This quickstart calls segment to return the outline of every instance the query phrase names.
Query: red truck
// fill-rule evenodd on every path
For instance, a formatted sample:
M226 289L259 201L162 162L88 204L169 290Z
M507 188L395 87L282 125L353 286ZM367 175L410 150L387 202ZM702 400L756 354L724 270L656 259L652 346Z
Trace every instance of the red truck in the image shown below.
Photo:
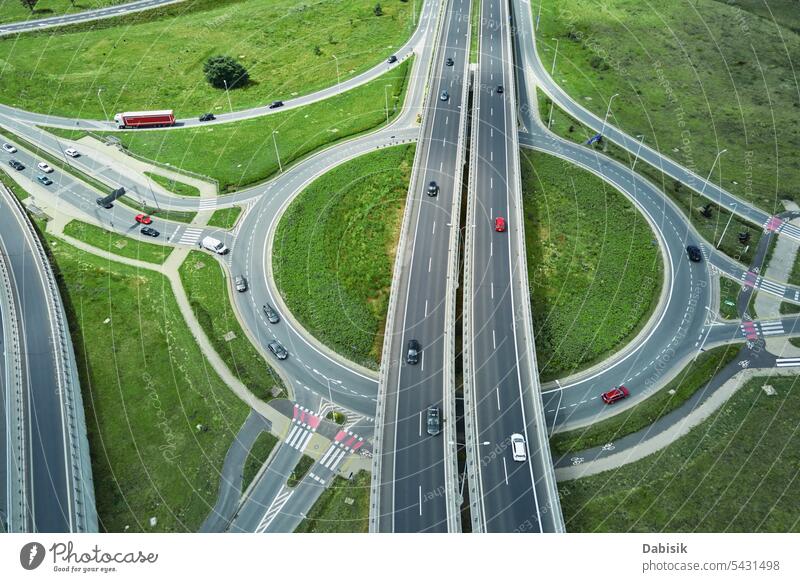
M162 127L175 125L175 119L173 110L162 110L158 111L151 111L129 112L118 113L113 117L119 129L146 127Z

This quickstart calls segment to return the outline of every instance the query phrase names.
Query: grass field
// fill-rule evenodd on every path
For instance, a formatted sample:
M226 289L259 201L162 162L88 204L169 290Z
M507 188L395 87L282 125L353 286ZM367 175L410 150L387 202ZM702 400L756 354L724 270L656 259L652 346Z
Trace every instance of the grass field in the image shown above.
M96 499L102 530L114 532L133 531L196 531L215 502L223 458L248 412L247 406L237 399L208 364L180 314L168 281L158 273L136 269L84 253L57 239L47 237L67 311L80 375L91 451ZM158 525L151 528L147 520L156 516Z
M64 234L102 250L124 257L156 264L163 264L172 251L172 247L164 246L140 241L135 238L118 234L90 224L76 220L71 220L64 228ZM131 229L132 234L140 228L136 227Z
M323 492L308 514L295 531L297 533L367 533L369 518L370 472L360 471L349 480L337 476L327 490Z
M386 122L385 95L389 100L389 119L396 114L392 104L402 105L411 61L406 61L396 69L365 85L317 103L265 117L214 126L168 131L144 131L116 134L126 148L151 160L208 176L218 181L220 192L229 192L245 186L263 181L279 171L276 148L284 168L299 158L334 142L378 127ZM84 134L79 131L50 129L56 134L75 139Z
M762 18L768 23L772 25L772 28L777 31L779 27L786 27L796 32L800 32L800 12L798 8L796 0L714 0L716 1L753 14Z
M200 192L198 188L180 181L171 179L151 172L144 172L149 178L169 191L177 195L183 196L196 197L200 197Z
M0 171L0 183L4 184L20 201L24 200L30 196L28 192L21 188L6 172L5 168L4 166L3 171Z
M700 211L709 201L682 184L672 179L648 164L638 161L635 165L636 172L642 175L659 188L678 206L709 245L719 245L719 250L748 265L752 260L763 230L743 220L717 205L712 204L710 217L704 216ZM552 103L539 91L539 113L545 124L551 122L551 130L562 137L578 143L584 143L595 134L557 107L551 108ZM634 166L635 156L607 141L593 147L628 166ZM750 241L745 245L739 244L738 237L739 232L750 232Z
M179 269L180 277L195 315L214 348L234 375L255 395L265 401L273 398L272 389L276 388L283 396L287 394L280 378L246 336L231 306L229 296L229 285L219 264L214 257L198 251L191 251ZM231 332L236 336L228 341L224 337Z
M273 252L273 264L276 283L287 306L304 327L323 343L355 362L376 369L380 360L396 245L414 156L414 145L386 149L351 160L327 173L308 186L289 207L278 225Z
M792 315L800 313L800 306L798 305L786 302L782 302L779 307L779 313Z
M0 24L25 21L31 19L40 19L67 14L71 14L130 1L132 0L78 0L74 3L70 0L40 0L33 11L27 8L18 0L0 0Z
M526 244L538 362L543 381L571 374L599 360L621 347L640 330L657 303L663 279L662 259L652 231L645 219L625 197L596 177L557 158L528 150L521 150L521 161Z
M272 450L278 442L278 438L268 432L264 431L257 437L250 450L243 468L243 477L242 492L245 491L268 458Z
M544 0L538 38L540 55L545 63L552 63L554 38L559 40L555 79L573 98L602 118L612 94L620 94L613 102L610 120L632 135L644 134L646 142L704 177L708 175L718 151L727 148L713 175L726 189L769 212L782 211L781 198L800 199L800 159L794 154L800 146L800 121L797 112L797 93L791 57L800 51L800 35L784 28L779 38L774 23L716 0L697 0L644 4L639 0ZM797 19L796 3L782 2L782 13ZM747 0L744 4L754 7L757 0ZM539 3L533 1L531 9L536 13Z
M678 376L658 391L630 409L584 428L554 434L550 441L552 452L555 458L605 444L648 427L662 417L678 408L698 390L702 388L726 365L735 358L741 347L737 345L714 348L703 353L699 357L680 372Z
M414 3L391 0L382 1L383 16L374 16L375 0L311 0L302 3L295 0L189 0L185 3L94 23L0 39L0 102L32 111L96 119L112 116L115 112L172 108L179 117L228 110L228 95L234 110L245 109L335 85L337 81L337 60L341 80L345 80L385 60L410 37L414 27L411 12ZM233 56L247 68L251 82L228 92L211 87L203 75L203 65L208 57L220 54Z
M720 276L720 304L719 311L723 318L735 320L739 318L736 304L739 293L741 290L741 285L726 277Z
M470 53L470 63L473 64L478 62L478 51L481 14L481 0L473 0L471 8L471 30Z
M287 487L295 487L303 478L314 464L314 460L310 456L303 454L297 464L287 479Z
M578 480L558 483L567 530L574 532L800 532L797 508L800 504L800 488L795 486L800 458L800 433L797 429L800 389L795 376L751 379L716 413L688 434L658 453L618 469ZM778 393L768 397L761 387L766 384L772 385Z
M233 228L242 211L242 207L234 207L219 209L214 212L208 222L208 226L217 227L227 229Z

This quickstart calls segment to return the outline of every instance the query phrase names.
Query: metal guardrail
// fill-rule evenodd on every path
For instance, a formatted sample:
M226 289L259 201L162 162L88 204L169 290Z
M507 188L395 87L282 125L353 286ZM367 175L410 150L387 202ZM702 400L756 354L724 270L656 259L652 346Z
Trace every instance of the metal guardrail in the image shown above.
M373 452L372 475L370 490L370 510L369 533L378 532L381 512L380 495L380 479L382 467L383 445L382 431L385 421L387 375L391 359L392 331L394 323L396 308L400 293L398 285L403 268L402 259L405 254L408 243L406 235L408 231L418 171L421 161L423 147L417 147L400 231L401 237L396 251L386 323L384 341L382 351L375 421L375 435L373 441ZM443 26L442 16L445 12L442 8L448 0L441 0L435 37L440 45ZM430 96L430 86L426 82L421 109L424 115L423 124L427 124L429 118L425 114ZM430 78L436 51L433 51L425 73L426 80ZM418 66L422 68L427 65L420 61ZM424 125L419 131L422 133Z
M7 531L13 533L22 533L30 530L28 503L27 465L24 397L25 380L23 375L22 356L18 321L11 277L6 264L6 259L0 248L0 313L3 323L2 332L4 340L5 352L6 420L7 454L10 458L7 464L9 468L8 483L13 485L7 492L9 496L7 511Z
M76 532L97 532L98 527L90 458L82 398L73 348L59 292L48 258L35 230L23 206L4 185L0 192L21 214L32 253L37 262L41 272L50 315L51 331L53 335L57 371L58 393L62 399L65 413L64 424L66 429L70 457L67 461L69 467L71 494L75 504L70 509L73 523L72 530Z

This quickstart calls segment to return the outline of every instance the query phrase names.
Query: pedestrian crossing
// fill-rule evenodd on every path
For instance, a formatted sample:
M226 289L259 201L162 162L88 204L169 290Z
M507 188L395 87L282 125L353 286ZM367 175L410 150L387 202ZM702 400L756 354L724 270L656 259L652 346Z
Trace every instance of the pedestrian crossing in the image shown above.
M193 246L197 244L203 232L202 228L187 227L180 235L180 237L178 240L178 244Z
M761 322L759 323L761 330L762 335L766 336L769 335L784 334L784 329L782 321L771 321L769 322Z
M743 285L783 298L786 294L787 289L785 285L765 279L753 271L742 272L741 279Z
M785 333L782 321L777 320L775 321L767 321L763 322L745 321L740 324L740 329L744 337L750 341L759 339L759 337L781 334Z
M307 408L295 404L293 410L292 427L285 440L286 444L300 451L304 451L321 421L321 417L315 414Z
M328 449L320 460L320 464L328 469L332 472L334 472L347 453L346 450L333 443Z
M796 367L800 366L800 357L795 357L791 358L776 358L776 367Z
M295 491L284 485L278 493L260 521L256 529L256 533L261 533L265 532L292 496Z
M199 211L215 210L217 206L218 200L215 198L208 198L206 199L201 199L199 202Z

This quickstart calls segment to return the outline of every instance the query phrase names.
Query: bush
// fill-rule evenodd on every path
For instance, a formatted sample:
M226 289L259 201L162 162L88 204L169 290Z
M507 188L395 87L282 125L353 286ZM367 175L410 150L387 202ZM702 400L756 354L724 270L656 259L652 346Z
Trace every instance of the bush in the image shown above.
M230 89L245 86L249 81L249 74L243 65L230 56L218 55L209 58L204 65L204 72L207 80L213 87L223 89L225 88Z

